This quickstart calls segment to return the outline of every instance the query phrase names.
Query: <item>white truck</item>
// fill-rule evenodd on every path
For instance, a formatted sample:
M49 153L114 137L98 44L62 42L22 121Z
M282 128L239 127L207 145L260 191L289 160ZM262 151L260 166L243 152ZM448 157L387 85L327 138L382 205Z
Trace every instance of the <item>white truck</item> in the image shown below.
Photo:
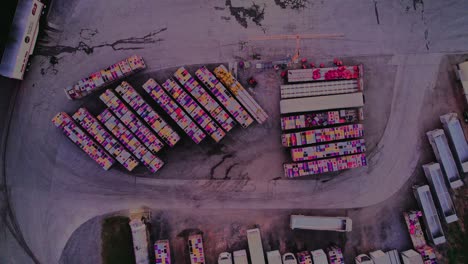
M456 113L449 113L444 115L440 116L440 121L442 122L444 130L448 137L450 146L454 155L457 165L461 173L468 173L468 144L465 137L461 124Z
M291 215L290 220L290 225L291 229L303 229L312 230L331 231L344 232L348 232L352 231L352 220L347 217L335 217L313 216L295 215Z
M416 186L413 187L415 197L416 197L419 206L423 212L423 218L426 228L426 233L429 239L436 245L438 245L446 242L443 230L436 209L428 184L420 187Z
M248 264L247 254L246 250L238 250L233 252L234 264Z
M263 248L260 234L260 230L257 228L253 229L251 229L247 230L247 234L248 244L250 255L251 263L254 264L265 264L265 260Z
M277 250L273 251L271 251L267 252L267 256L268 264L282 264L281 255L279 251Z
M369 253L369 254L374 264L390 264L390 260L386 254L381 250L378 250L374 251Z
M232 257L230 253L228 252L224 252L220 253L220 254L218 258L218 264L233 264L232 259Z
M409 250L401 252L401 256L404 264L424 264L421 254L416 251L412 249Z
M318 250L311 251L311 253L313 261L314 264L328 264L328 261L327 256L323 250L322 249L318 249Z

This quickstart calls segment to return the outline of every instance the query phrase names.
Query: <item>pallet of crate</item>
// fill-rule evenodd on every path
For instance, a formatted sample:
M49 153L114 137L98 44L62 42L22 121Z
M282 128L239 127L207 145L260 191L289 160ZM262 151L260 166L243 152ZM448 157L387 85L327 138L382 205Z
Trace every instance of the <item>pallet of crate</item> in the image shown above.
M298 263L301 264L312 264L312 257L308 251L301 251L303 252L299 252L296 254Z
M194 100L172 79L168 79L162 85L166 92L172 96L179 104L200 127L217 142L224 138L226 134L213 120L198 103L198 102Z
M102 147L86 134L75 122L69 115L63 112L59 112L52 120L52 123L57 127L61 129L64 134L74 143L78 146L89 156L103 168L107 170L116 162L110 155L106 153Z
M96 72L87 77L80 80L75 84L64 89L68 98L72 100L82 98L94 92L100 88L110 85L110 84L136 72L146 68L146 66L142 57L135 55L128 58L118 62L102 70Z
M323 127L333 125L357 122L361 120L361 109L343 109L341 110L337 110L317 112L293 115L289 116L281 117L281 126L282 130L303 129L308 128Z
M89 111L85 108L80 108L73 114L72 118L82 126L86 131L90 135L110 154L121 164L129 171L132 171L139 163L125 147L113 137Z
M158 153L162 149L164 145L149 128L147 128L144 124L116 95L112 90L108 89L102 94L101 94L100 98L108 107L137 138L154 154Z
M174 74L174 76L179 83L195 98L201 106L205 108L206 110L226 132L229 132L236 124L234 120L231 117L213 98L192 76L184 67L180 67Z
M215 76L204 66L195 72L196 77L207 87L216 98L226 109L242 127L247 128L254 121L252 118L244 108L233 96Z
M133 108L134 111L157 133L159 137L163 139L165 143L172 147L181 139L177 132L172 129L167 123L167 122L160 117L143 99L138 93L130 84L126 82L122 82L115 90L126 103Z
M154 243L155 261L156 264L171 264L171 257L169 241L167 240L159 240Z
M189 236L188 240L189 252L190 256L191 264L204 264L205 262L205 257L203 245L202 235L198 234L197 235L193 235Z
M227 69L224 65L219 65L221 66L216 67L214 71L215 76L224 84L224 86L228 88L231 92L252 116L258 123L262 124L267 120L268 116L267 114L254 99L240 83Z
M361 167L367 165L366 157L364 153L358 154L327 159L311 161L300 163L287 163L283 165L284 169L285 177L292 178L304 176L338 171L348 169Z
M362 65L357 65L353 66L343 66L323 68L297 69L292 70L288 70L287 77L289 83L298 82L326 81L337 80L356 79L360 79L363 73L363 69Z
M97 116L97 118L123 145L153 173L157 172L165 163L161 160L145 147L141 141L115 116L112 113L109 109L107 109Z
M295 148L291 148L291 154L293 162L298 162L332 157L349 155L352 154L364 153L366 150L365 143L364 139L357 139L355 140L325 144L305 147Z
M206 136L206 135L177 104L154 79L149 79L144 85L143 83L143 88L159 105L179 126L196 144L200 143Z
M352 124L350 125L345 125L336 127L326 128L289 133L283 134L282 137L282 145L286 147L300 146L305 145L318 143L331 141L340 140L363 137L364 130L362 124Z

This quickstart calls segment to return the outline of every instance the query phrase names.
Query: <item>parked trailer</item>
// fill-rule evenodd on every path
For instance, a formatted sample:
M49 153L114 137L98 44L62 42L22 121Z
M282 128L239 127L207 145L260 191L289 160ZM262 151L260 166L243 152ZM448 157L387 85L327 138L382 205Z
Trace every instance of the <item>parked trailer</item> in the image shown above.
M204 264L205 262L205 258L203 244L202 235L198 234L194 235L189 236L188 241L189 251L191 264Z
M417 187L414 188L414 194L418 202L419 206L423 212L423 218L426 228L426 233L429 239L436 245L438 245L446 242L441 223L440 222L431 193L430 194L430 189L428 185Z
M421 255L416 251L412 249L409 250L401 252L401 256L403 261L403 264L424 264Z
M154 245L155 259L155 263L158 264L171 264L171 257L169 241L167 240L157 240Z
M354 154L363 153L366 151L365 143L364 139L356 139L358 140L345 141L341 142L318 145L306 147L296 148L292 148L291 151L292 160L295 162L314 160L324 158Z
M108 154L102 148L80 128L70 116L64 112L59 112L52 120L52 122L56 127L61 129L64 134L74 143L78 146L89 156L104 169L107 170L115 163L115 160Z
M301 69L288 70L288 82L292 83L295 82L302 82L325 81L337 80L352 79L361 79L363 73L363 69L362 65L357 65L355 66L342 66L325 68L321 68Z
M254 121L252 118L244 108L215 76L204 66L195 72L195 74L199 80L203 83L218 100L234 118L243 128L247 128Z
M347 217L334 217L316 216L292 215L290 215L290 226L292 230L296 229L317 230L326 231L349 232L352 230L352 220Z
M444 174L452 189L456 189L464 185L461 179L454 159L449 147L447 139L443 130L441 129L435 129L437 130L430 131L426 133L435 155L438 162L442 167Z
M267 114L254 99L245 89L240 83L239 81L235 79L232 75L226 68L224 65L221 65L214 69L214 73L219 80L225 85L252 116L258 123L262 124L267 120L268 116Z
M206 135L192 120L173 100L164 90L154 79L149 79L144 85L143 83L143 88L159 105L179 126L197 145L206 137Z
M362 124L349 124L351 125L346 125L334 127L317 129L290 133L286 133L282 135L282 145L285 147L289 147L306 145L340 140L363 137L364 133L364 129Z
M468 102L468 61L466 61L459 64L457 64L456 69L457 67L456 71L458 78L461 82L463 90L463 92L465 96L465 102Z
M436 197L437 204L439 208L439 211L443 217L444 221L447 223L451 223L457 221L458 219L455 209L455 207L453 203L449 192L448 191L445 183L440 165L437 163L430 163L422 166L426 177L430 185L432 190Z
M140 219L132 219L129 224L131 229L133 244L133 249L135 257L135 264L149 264L148 247L149 240L148 237L146 226Z
M304 251L296 254L298 263L301 264L312 264L312 258L309 252L308 251Z
M280 101L280 114L287 114L303 112L321 111L326 110L349 108L359 108L364 106L364 102L363 95L360 91L356 93L344 94L323 96L309 97L288 99L284 99Z
M401 264L399 252L396 250L389 250L391 251L386 252L386 254L388 257L390 261L390 264Z
M363 120L363 113L362 108L358 109L345 109L329 111L315 112L294 115L281 117L281 126L283 131L286 130L297 129L314 128L327 127L325 126L333 125L349 123L354 123Z
M319 82L315 82L292 84L286 84L280 86L280 91L281 99L318 96L338 94L353 93L361 91L360 82L359 80L341 80L337 81Z
M375 264L391 264L390 261L390 260L386 254L381 250L377 250L375 251L369 253L369 254L371 258L374 263Z
M248 244L250 255L250 259L252 264L265 264L265 260L263 248L260 234L260 230L257 228L255 229L251 229L247 230L247 234Z
M311 253L313 261L314 264L328 264L328 261L327 256L323 250L322 249L318 249L318 250L311 251Z
M282 261L280 252L277 250L273 251L271 251L267 252L267 256L268 264L282 264Z
M456 161L459 169L461 173L468 173L468 144L465 137L461 124L456 113L449 113L441 116L440 115L440 119L443 125L445 132L448 136L449 142Z
M348 156L344 156L335 158L312 161L305 162L301 163L287 163L283 164L284 172L286 177L291 178L324 173L330 172L334 172L342 170L356 168L364 166L367 166L366 154L362 153Z
M247 254L246 250L238 250L233 252L234 264L248 264Z

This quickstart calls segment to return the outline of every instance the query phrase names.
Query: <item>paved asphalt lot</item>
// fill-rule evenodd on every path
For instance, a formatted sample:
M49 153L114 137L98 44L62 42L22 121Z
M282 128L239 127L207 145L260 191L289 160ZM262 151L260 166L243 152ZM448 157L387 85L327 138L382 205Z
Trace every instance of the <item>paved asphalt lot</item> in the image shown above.
M439 126L438 114L462 109L450 64L464 57L449 57L445 55L466 52L468 18L466 12L468 1L338 1L307 1L302 9L291 4L298 1L255 1L256 5L249 1L131 1L56 1L52 4L49 21L61 30L42 38L30 71L22 83L8 143L7 170L11 199L24 235L32 250L43 263L57 263L67 242L75 230L93 217L136 207L147 206L156 210L178 210L189 218L193 209L213 210L222 208L236 210L241 215L260 209L334 209L357 208L378 204L385 208L395 202L394 195L420 172L420 164L433 160L423 132ZM50 120L57 111L73 112L82 104L96 111L102 108L95 96L86 100L71 102L64 97L63 88L89 73L135 53L144 57L149 69L128 80L137 87L149 77L163 80L168 68L184 65L218 63L249 58L258 53L262 60L278 59L294 52L295 41L247 41L252 36L312 33L343 33L343 40L311 39L301 41L302 55L318 62L329 62L336 56L348 63L364 63L366 76L365 137L369 147L369 167L341 173L332 179L312 178L301 180L287 180L282 177L281 165L287 156L279 143L278 78L271 72L252 72L260 80L255 96L271 117L267 123L244 130L237 128L219 146L208 142L196 147L186 139L174 149L163 154L168 165L157 175L129 175L118 169L103 172L52 126ZM6 234L0 248L0 263L29 263ZM374 215L370 213L355 217L362 223L373 223ZM230 180L223 180L230 167ZM281 211L285 216L290 211Z

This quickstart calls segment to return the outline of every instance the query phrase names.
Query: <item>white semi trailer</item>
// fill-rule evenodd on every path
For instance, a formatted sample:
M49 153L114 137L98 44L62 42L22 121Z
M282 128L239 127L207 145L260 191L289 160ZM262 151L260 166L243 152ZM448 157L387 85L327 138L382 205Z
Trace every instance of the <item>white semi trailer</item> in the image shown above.
M250 255L251 263L254 264L265 264L265 260L263 248L260 233L260 229L257 228L253 229L247 230L247 234L248 244Z
M444 130L449 140L450 146L454 155L455 160L459 169L461 173L468 173L468 144L465 137L461 124L456 113L449 113L439 117L443 125Z
M423 212L423 218L426 228L426 232L429 239L436 245L442 244L446 242L443 230L436 209L428 184L420 187L416 186L412 188L414 188L414 194L418 202L419 206Z
M290 219L290 223L291 229L299 229L316 230L329 231L346 232L350 232L352 229L352 220L347 217L335 217L313 216L295 215L291 215Z

